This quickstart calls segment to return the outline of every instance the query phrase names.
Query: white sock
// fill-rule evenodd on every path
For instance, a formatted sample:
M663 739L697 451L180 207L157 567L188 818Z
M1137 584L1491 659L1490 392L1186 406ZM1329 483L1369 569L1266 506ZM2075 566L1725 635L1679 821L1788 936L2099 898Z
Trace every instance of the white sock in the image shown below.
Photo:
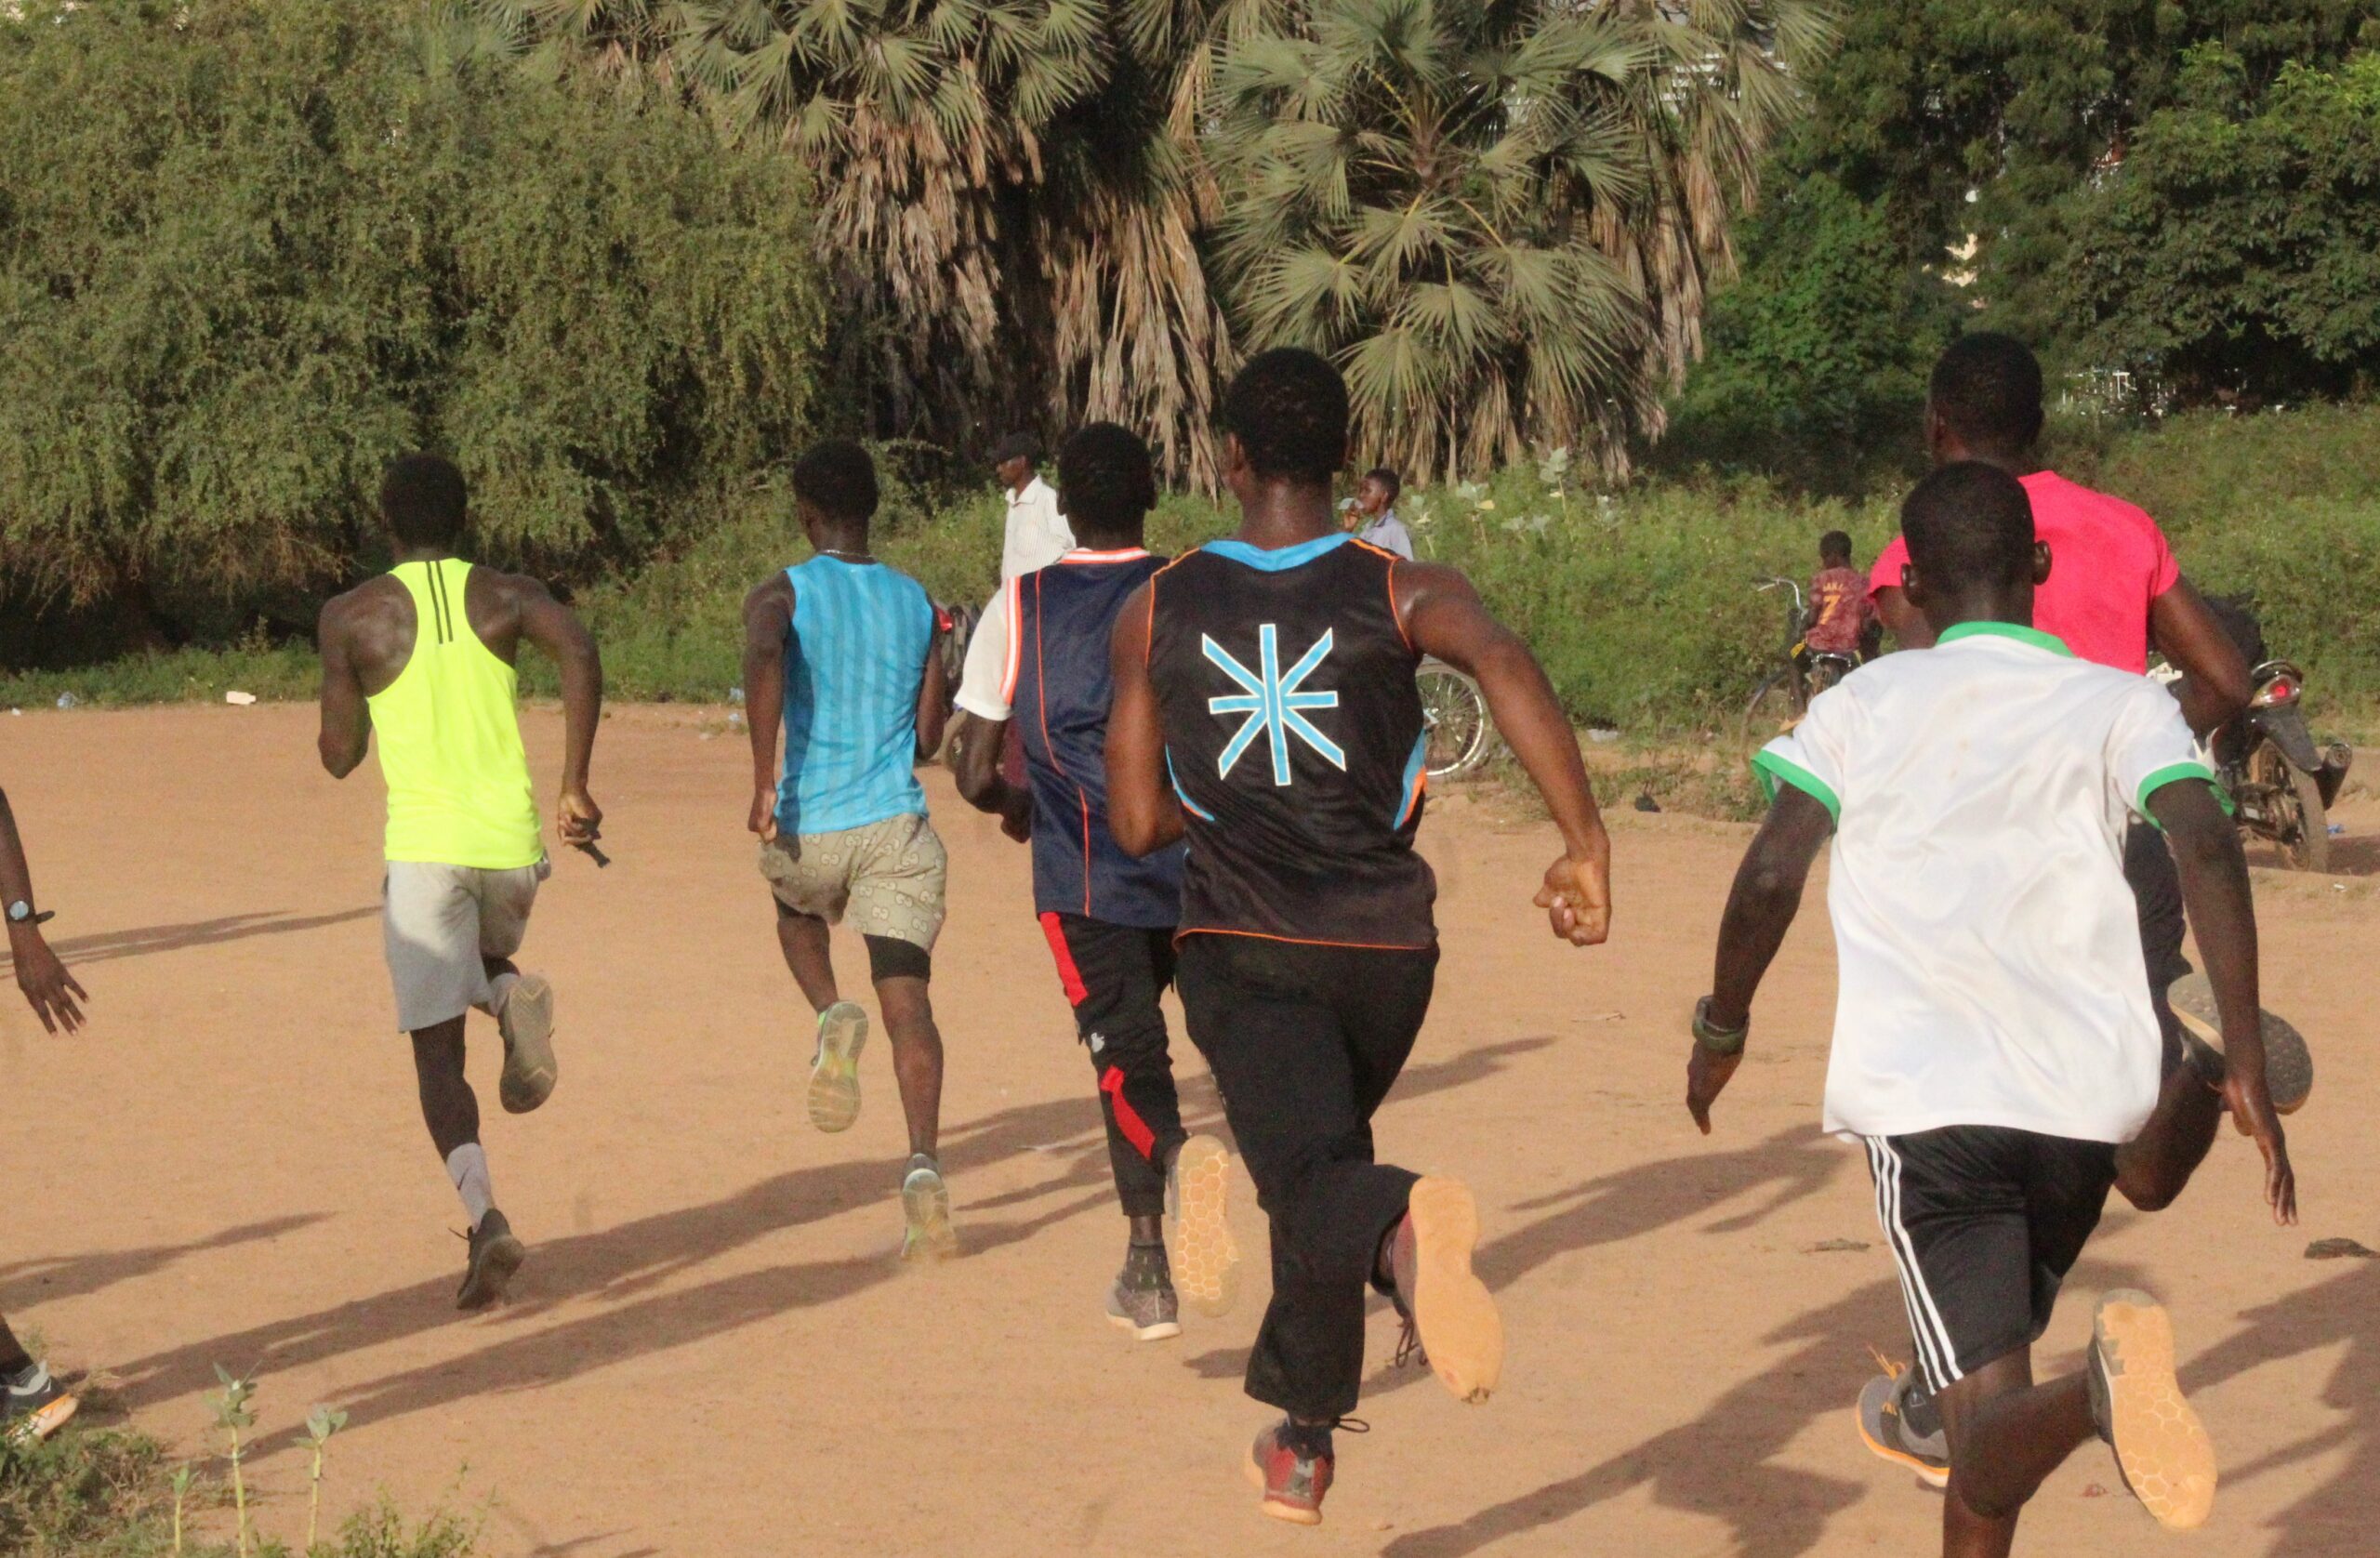
M493 1205L492 1190L486 1159L481 1143L472 1141L459 1146L447 1155L446 1168L469 1217L472 1230L476 1230Z
M513 988L519 982L521 976L516 972L508 971L495 976L489 982L489 999L479 1008L491 1016L500 1018Z

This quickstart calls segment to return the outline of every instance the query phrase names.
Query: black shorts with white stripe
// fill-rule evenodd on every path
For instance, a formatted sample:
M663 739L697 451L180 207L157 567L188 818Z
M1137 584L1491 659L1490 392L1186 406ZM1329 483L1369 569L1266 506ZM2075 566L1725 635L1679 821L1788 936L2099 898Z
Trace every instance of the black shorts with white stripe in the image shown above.
M1921 1372L1931 1392L1940 1392L1965 1374L2031 1343L2044 1332L2062 1281L2098 1222L2115 1171L2114 1146L2001 1127L1958 1126L1902 1136L1864 1138L1875 1183L1880 1222L1894 1253Z

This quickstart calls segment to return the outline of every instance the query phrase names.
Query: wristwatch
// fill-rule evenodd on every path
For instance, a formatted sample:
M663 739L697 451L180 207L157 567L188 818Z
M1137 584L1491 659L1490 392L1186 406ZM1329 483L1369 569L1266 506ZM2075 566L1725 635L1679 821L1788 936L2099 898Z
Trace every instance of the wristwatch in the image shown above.
M27 924L39 925L54 918L54 911L36 913L30 903L24 900L17 900L7 904L6 914L10 925Z

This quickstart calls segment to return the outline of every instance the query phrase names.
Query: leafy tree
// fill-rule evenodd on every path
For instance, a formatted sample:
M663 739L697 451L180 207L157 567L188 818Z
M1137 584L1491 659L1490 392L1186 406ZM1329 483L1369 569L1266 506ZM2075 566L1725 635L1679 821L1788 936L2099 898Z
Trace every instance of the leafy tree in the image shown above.
M1456 3L1452 0L1321 0L1280 7L1230 48L1221 71L1216 155L1227 195L1219 247L1248 345L1306 344L1347 365L1360 442L1377 456L1430 474L1451 475L1520 458L1530 445L1575 447L1622 466L1630 433L1659 426L1659 398L1696 351L1705 288L1727 261L1730 206L1750 193L1760 154L1794 106L1783 62L1822 35L1821 9L1792 0L1688 7Z
M1217 478L1210 430L1218 377L1233 361L1228 331L1197 248L1204 191L1194 143L1209 31L1259 0L688 0L665 7L647 0L482 0L470 14L492 24L501 47L541 68L575 62L633 83L674 82L743 143L782 149L820 175L815 251L837 293L836 376L864 392L855 409L873 429L978 447L1017 424L1113 416L1146 429L1168 469L1207 487Z
M284 614L303 620L303 598L351 576L377 543L370 503L384 458L409 445L450 450L473 481L478 544L496 559L579 575L650 551L668 522L776 458L807 418L821 308L808 254L803 170L790 160L728 152L701 121L667 102L573 91L457 59L447 38L377 0L30 0L0 17L0 585L42 599L294 598Z
M1921 466L1920 413L1932 360L1956 333L1964 307L1953 287L1905 259L1881 203L1859 202L1830 174L1818 171L1769 192L1741 232L1742 275L1714 296L1705 331L1710 350L1673 405L1670 429L1651 457L1658 465L1767 473L1805 490L1847 494Z
M1880 205L1911 266L1971 273L1986 323L2032 339L2070 367L2137 364L2162 347L2162 332L2118 339L2114 315L2078 331L2078 317L2100 321L2101 310L2077 308L2069 284L2089 261L2077 246L2084 231L2105 236L2100 205L2114 197L2147 127L2162 113L2203 101L2205 80L2189 62L2208 48L2223 54L2234 117L2252 118L2292 69L2334 70L2359 46L2380 46L2380 23L2368 0L1871 0L1845 10L1841 46L1811 81L1813 110L1795 153L1804 165L1831 174L1859 199ZM2165 207L2181 243L2222 244L2213 210L2180 202ZM2277 390L2307 382L2291 367L2275 382ZM2204 386L2188 373L2178 388L2196 395Z
M2175 101L2144 122L2120 171L2075 202L2069 249L2077 261L2055 278L2067 324L2090 360L2141 370L2185 401L2346 392L2380 376L2380 53L2361 53L2333 72L2290 63L2258 102L2250 96L2245 60L2229 50L2207 45L2192 52Z
M1695 353L1708 279L1727 264L1726 221L1794 97L1780 63L1819 35L1823 0L1620 0L1595 7L1540 0L684 0L665 8L649 0L480 0L479 11L532 60L575 59L638 80L673 80L738 136L788 147L823 175L820 253L838 279L841 363L872 391L877 429L972 442L1017 416L1062 426L1092 415L1147 428L1169 470L1204 487L1218 475L1210 411L1250 329L1259 340L1314 339L1343 355L1358 380L1369 445L1432 469L1494 457L1530 441L1591 444L1622 458L1617 434L1659 422L1658 390ZM1370 157L1353 199L1391 205L1427 183L1439 260L1416 248L1395 286L1374 266L1371 319L1332 325L1281 301L1279 267L1254 258L1264 241L1349 257L1351 214L1308 199L1289 218L1267 209L1297 156L1329 158L1314 135L1327 125ZM1293 102L1291 54L1347 87L1338 98ZM1478 304L1523 310L1542 341L1530 351L1509 317L1481 339ZM1432 149L1428 178L1392 168L1397 142ZM1400 108L1397 83L1427 90ZM1360 60L1366 26L1382 41Z

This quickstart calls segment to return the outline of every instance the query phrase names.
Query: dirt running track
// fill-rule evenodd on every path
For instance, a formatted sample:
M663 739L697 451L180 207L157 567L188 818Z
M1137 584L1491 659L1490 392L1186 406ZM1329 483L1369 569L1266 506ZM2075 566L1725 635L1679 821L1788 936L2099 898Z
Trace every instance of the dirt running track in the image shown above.
M377 775L336 786L316 766L308 708L0 715L0 776L29 834L59 944L92 992L96 1025L80 1040L46 1039L9 992L0 1020L9 1123L0 1139L0 1309L43 1334L64 1368L95 1370L136 1425L194 1452L214 1364L258 1371L267 1530L300 1535L302 1467L287 1443L314 1401L350 1408L324 1498L340 1513L384 1487L410 1507L482 1508L492 1554L1908 1554L1933 1551L1938 1499L1865 1454L1850 1429L1871 1344L1905 1356L1908 1340L1858 1156L1815 1129L1833 974L1822 915L1805 917L1765 996L1759 1041L1705 1142L1680 1107L1684 1023L1745 829L1617 812L1618 933L1604 950L1560 948L1527 904L1552 835L1458 798L1435 812L1423 841L1441 872L1445 958L1435 1012L1379 1133L1394 1160L1469 1176L1488 1222L1482 1263L1513 1337L1503 1392L1475 1410L1388 1365L1393 1318L1375 1314L1365 1438L1346 1437L1325 1527L1306 1534L1261 1520L1235 1460L1265 1415L1237 1387L1262 1296L1162 1345L1122 1340L1099 1308L1121 1247L1087 1072L1027 903L1027 857L932 782L954 881L935 992L950 1043L945 1142L966 1256L925 1274L896 1262L898 1115L880 1043L866 1058L866 1113L847 1136L815 1134L800 1106L808 1024L778 958L746 834L743 740L694 710L622 710L605 725L595 777L615 865L558 860L526 949L562 991L561 1089L536 1116L496 1111L493 1028L472 1029L496 1189L533 1253L512 1303L483 1318L455 1314L460 1214L420 1126L379 957ZM2304 1260L2309 1237L2380 1238L2370 1048L2380 904L2366 882L2259 876L2268 1000L2300 1018L2320 1050L2322 1087L2294 1126L2307 1226L2276 1231L2260 1212L2253 1151L2228 1133L2178 1211L2109 1214L2045 1345L2053 1367L2071 1366L2095 1291L2138 1283L2168 1298L2226 1475L2212 1526L2193 1539L2162 1538L2094 1446L2054 1476L2029 1514L2020 1551L2335 1555L2375 1551L2368 1519L2380 1490L2380 1261ZM541 790L555 769L559 719L529 717ZM1246 1241L1263 1248L1244 1180L1236 1188ZM1218 1118L1194 1058L1193 1114Z

